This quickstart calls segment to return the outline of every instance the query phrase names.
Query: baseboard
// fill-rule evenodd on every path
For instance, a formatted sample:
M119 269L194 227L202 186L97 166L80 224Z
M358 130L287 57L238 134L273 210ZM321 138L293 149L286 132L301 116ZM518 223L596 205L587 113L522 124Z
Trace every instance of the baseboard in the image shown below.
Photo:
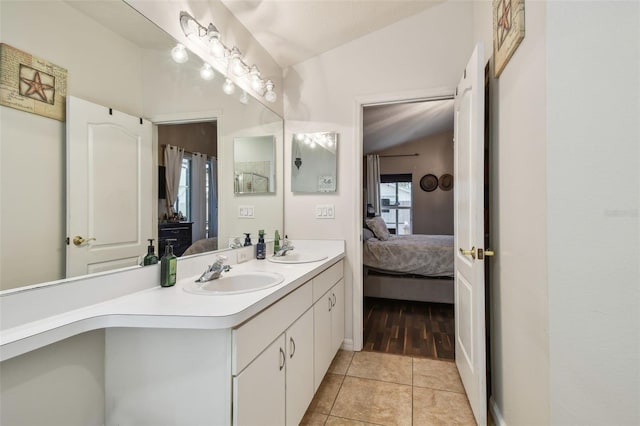
M505 421L495 400L492 395L489 401L489 405L490 413L493 419L496 426L507 426Z
M353 339L344 339L342 344L341 347L342 350L351 351L355 350L354 349L354 346Z

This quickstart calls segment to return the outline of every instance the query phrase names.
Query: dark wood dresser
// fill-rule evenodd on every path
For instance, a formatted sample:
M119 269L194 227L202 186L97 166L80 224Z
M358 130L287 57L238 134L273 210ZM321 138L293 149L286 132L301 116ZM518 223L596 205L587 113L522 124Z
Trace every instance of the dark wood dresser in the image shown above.
M164 256L167 239L172 239L177 240L172 242L173 247L173 251L176 256L181 256L184 252L192 243L192 222L175 222L171 223L158 223L158 240L159 252L158 256L160 257Z

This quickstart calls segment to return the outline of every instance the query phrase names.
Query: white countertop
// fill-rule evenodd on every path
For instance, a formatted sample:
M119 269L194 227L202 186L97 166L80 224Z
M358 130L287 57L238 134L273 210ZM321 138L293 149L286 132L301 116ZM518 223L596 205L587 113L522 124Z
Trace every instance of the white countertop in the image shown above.
M0 331L0 362L5 360L78 334L95 329L114 327L217 329L231 328L242 323L297 288L322 271L344 257L344 241L314 241L296 242L296 248L320 252L328 256L324 260L310 263L288 264L273 263L265 260L252 260L239 264L234 264L228 274L252 271L276 272L283 275L285 279L281 284L261 290L231 295L199 295L184 291L183 285L195 276L180 276L181 261L178 266L178 282L174 287L164 288L157 285L97 303L93 303L53 315L46 316L7 328ZM36 300L39 296L36 288L20 300L25 309L33 308L28 302L28 298ZM66 298L64 284L58 284L59 290L48 289L47 297L59 292L61 296ZM127 280L127 272L112 275L114 280ZM200 260L211 264L212 254ZM194 266L183 268L188 271L193 270Z

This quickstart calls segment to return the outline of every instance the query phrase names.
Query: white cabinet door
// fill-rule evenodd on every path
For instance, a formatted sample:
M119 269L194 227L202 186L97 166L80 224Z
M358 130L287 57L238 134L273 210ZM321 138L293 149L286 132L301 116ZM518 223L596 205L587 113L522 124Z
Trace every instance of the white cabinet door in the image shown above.
M332 360L333 356L331 349L331 311L333 303L330 290L318 299L314 306L314 350L315 354L314 361L314 392L317 390Z
M285 365L286 361L285 344L285 337L283 333L233 380L234 407L233 412L233 424L238 426L242 425L253 426L257 425L268 426L281 426L285 424Z
M313 397L314 391L313 349L314 343L313 335L314 327L313 309L308 309L285 333L287 349L286 382L286 425L298 425L302 419L307 408Z
M332 294L333 304L331 311L331 352L333 357L341 347L344 340L345 316L344 291L344 281L342 278L333 288L330 292Z

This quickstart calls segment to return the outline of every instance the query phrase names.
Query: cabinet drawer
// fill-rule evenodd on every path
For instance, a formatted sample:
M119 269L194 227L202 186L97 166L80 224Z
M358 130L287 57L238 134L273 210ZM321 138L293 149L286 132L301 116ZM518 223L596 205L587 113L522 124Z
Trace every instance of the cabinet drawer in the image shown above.
M290 294L232 331L232 374L237 375L279 335L283 332L312 305L312 282L308 282Z
M336 283L343 277L343 260L341 260L317 276L313 278L313 301L314 303Z

